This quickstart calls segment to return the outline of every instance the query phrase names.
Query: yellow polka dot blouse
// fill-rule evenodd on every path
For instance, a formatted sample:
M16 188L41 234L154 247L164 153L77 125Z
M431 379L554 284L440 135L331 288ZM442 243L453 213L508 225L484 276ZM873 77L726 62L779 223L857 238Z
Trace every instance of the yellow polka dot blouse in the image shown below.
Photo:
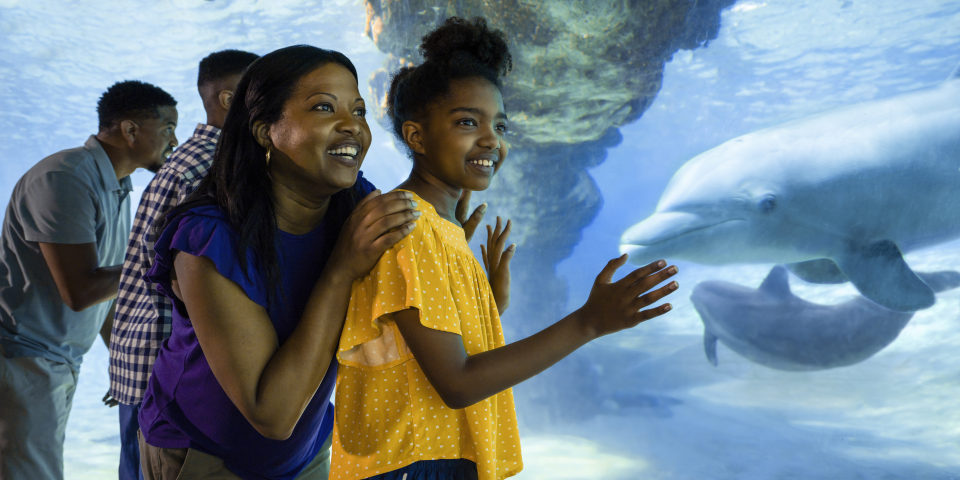
M523 468L512 390L508 389L467 408L455 410L446 407L425 376L396 328L392 313L411 308L419 309L422 324L427 327L461 335L467 354L472 355L503 346L504 342L497 308L485 273L468 246L462 228L440 217L432 205L414 194L422 213L413 232L384 254L368 276L355 282L338 351L339 367L336 390L336 418L333 441L331 479L360 479L398 469L416 461L465 458L475 462L481 480L502 479L516 474Z

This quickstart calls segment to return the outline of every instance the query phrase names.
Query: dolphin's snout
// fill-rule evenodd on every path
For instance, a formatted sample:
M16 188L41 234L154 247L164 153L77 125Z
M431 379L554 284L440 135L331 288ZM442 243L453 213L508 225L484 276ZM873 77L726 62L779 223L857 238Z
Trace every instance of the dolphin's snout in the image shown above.
M718 222L711 222L696 214L681 212L669 212L665 213L657 213L629 228L621 237L622 250L628 246L647 246L663 242L692 231L708 227Z

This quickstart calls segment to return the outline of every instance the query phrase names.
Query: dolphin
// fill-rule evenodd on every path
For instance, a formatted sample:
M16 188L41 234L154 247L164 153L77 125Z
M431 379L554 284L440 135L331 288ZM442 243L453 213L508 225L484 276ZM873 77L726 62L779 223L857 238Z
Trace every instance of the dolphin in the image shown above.
M793 295L790 289L787 270L782 266L775 266L757 290L724 281L706 281L698 283L691 295L691 300L704 325L704 347L707 358L714 366L718 365L716 345L718 339L733 351L754 362L774 369L790 371L815 371L852 365L867 359L893 342L914 314L890 310L860 296L838 305L822 305L809 302ZM938 292L960 287L960 272L917 273L927 285Z
M620 252L629 254L633 263L644 264L663 257L712 265L743 263L786 263L795 274L813 283L841 283L849 280L866 297L890 309L905 312L927 308L935 302L934 292L905 264L902 253L960 238L960 67L945 82L931 88L836 109L743 135L701 154L684 164L669 182L653 214L622 234Z

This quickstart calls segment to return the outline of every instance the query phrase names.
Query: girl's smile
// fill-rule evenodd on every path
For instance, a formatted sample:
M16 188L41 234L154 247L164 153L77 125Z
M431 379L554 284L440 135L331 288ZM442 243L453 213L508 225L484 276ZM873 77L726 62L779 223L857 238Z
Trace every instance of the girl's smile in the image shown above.
M492 177L499 162L499 156L495 153L484 153L468 159L467 164L477 170L478 172Z

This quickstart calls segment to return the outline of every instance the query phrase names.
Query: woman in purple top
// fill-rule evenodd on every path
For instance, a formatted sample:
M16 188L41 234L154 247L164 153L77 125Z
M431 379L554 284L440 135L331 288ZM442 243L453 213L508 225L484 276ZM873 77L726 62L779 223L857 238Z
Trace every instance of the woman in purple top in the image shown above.
M364 276L386 250L410 232L418 214L408 192L379 193L358 171L371 140L354 65L342 54L308 46L292 46L265 55L250 66L238 86L209 173L185 203L157 220L154 228L162 232L155 245L157 263L146 277L174 302L172 336L161 347L139 415L141 430L141 461L146 479L173 480L177 478L325 479L332 419L330 398L336 376L335 354L354 279ZM482 217L482 206L470 217L471 234Z

